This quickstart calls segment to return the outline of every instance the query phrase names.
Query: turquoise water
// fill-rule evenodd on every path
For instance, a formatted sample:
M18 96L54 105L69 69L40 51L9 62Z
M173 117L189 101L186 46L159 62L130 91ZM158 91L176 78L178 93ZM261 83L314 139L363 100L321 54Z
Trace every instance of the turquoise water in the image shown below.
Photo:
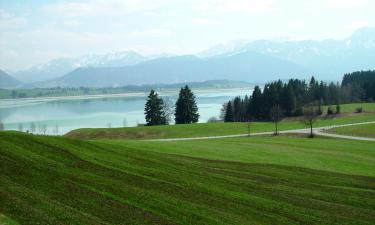
M21 125L23 131L30 130L31 123L35 123L36 133L43 133L43 126L47 128L46 134L63 134L71 130L85 127L89 128L110 127L135 126L139 123L145 123L144 114L144 105L146 101L147 93L140 93L118 96L109 96L61 98L28 99L24 100L0 100L0 119L4 124L6 130L19 130ZM220 115L220 110L223 103L236 96L244 96L252 91L251 89L245 89L210 90L193 90L196 96L199 110L200 118L199 122L206 122L211 117ZM169 98L174 104L177 97L177 92L169 91L171 92L159 92L160 96Z

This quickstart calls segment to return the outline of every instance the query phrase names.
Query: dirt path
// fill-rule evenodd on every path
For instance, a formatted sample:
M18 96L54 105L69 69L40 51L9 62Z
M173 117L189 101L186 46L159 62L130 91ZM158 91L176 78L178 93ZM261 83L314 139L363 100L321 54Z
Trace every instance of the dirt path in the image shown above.
M313 133L320 136L324 136L338 138L357 140L374 141L375 141L375 138L370 138L360 137L341 135L327 133L324 131L334 128L349 126L359 125L370 124L375 123L375 121L374 121L369 122L355 123L339 125L327 126L315 128L313 128ZM234 135L212 136L201 137L181 138L157 139L144 140L147 141L179 141L198 140L215 139L226 138L239 137L243 137L250 136L247 134L238 134ZM297 129L280 131L279 133L283 134L288 133L298 133L307 134L311 133L309 128L304 128L306 129ZM275 132L272 131L270 132L265 132L251 133L250 137L251 136L270 135L271 135Z

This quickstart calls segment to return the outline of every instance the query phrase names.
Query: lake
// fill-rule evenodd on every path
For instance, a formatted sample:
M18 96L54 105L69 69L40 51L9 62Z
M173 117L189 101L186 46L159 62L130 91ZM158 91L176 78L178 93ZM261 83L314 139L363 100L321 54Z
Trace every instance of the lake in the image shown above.
M21 125L23 131L30 130L31 123L34 123L36 127L36 133L42 133L42 126L46 127L48 134L63 134L71 130L79 128L91 128L112 127L133 126L140 124L145 123L144 114L144 107L148 93L136 93L132 94L127 94L108 96L87 96L52 98L0 100L0 119L4 124L6 130L19 130ZM212 116L218 117L223 103L231 99L236 96L243 96L248 95L252 92L251 88L237 88L231 89L192 90L196 96L200 117L199 122L206 122ZM174 103L178 95L178 90L175 91L159 92L160 96L168 98Z

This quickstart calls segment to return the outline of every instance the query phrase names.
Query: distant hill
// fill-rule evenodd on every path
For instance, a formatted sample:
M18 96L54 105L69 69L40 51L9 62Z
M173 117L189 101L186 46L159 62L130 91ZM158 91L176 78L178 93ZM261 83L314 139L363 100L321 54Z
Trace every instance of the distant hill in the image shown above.
M304 77L309 74L309 71L298 65L291 62L262 54L253 52L239 53L241 54L218 56L204 59L194 56L182 56L162 58L152 60L132 66L118 67L79 68L62 77L39 85L45 87L52 87L56 86L67 87L78 87L82 86L91 87L111 87L129 85L154 84L161 83L175 83L221 79L232 80L239 80L251 82L261 82L277 78L284 79L292 77Z
M219 54L222 55L229 55L251 51L263 54L292 62L305 68L313 72L319 79L330 80L340 80L343 74L360 70L368 70L375 69L375 28L363 28L358 30L349 38L341 40L324 40L320 41L310 40L299 41L283 40L260 40L248 42L242 41L231 42L215 46L198 54L200 56L204 58L214 57Z
M17 86L21 84L21 82L17 80L2 70L0 70L0 88L12 88Z
M134 52L118 52L99 55L92 55L74 58L56 59L44 64L38 65L26 70L17 72L13 74L16 78L27 83L26 87L45 86L49 87L58 85L67 86L111 86L141 84L148 84L156 82L174 82L197 81L217 79L243 79L248 82L265 82L277 79L288 73L289 78L300 74L304 79L313 74L319 79L340 81L343 74L355 71L375 69L375 28L363 28L356 31L351 37L340 40L305 40L301 41L287 40L279 40L235 41L215 46L199 53L195 56L186 55L173 57L161 55L146 57Z
M78 68L95 67L115 67L131 65L146 61L148 58L141 55L135 52L125 51L127 52L122 52L110 53L102 55L89 55L81 57L75 58L61 58L52 60L44 64L37 65L32 67L32 68L14 73L14 76L18 79L25 82L39 82L54 79L62 76Z

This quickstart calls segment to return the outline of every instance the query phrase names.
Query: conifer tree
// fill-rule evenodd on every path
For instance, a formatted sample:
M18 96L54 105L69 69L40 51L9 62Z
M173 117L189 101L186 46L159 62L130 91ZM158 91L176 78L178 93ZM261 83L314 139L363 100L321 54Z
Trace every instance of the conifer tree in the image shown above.
M183 88L181 88L178 99L176 103L175 116L175 120L176 124L185 124L194 123L198 122L199 117L197 103L196 105L195 97L193 93L190 88L187 85Z
M224 122L232 122L234 121L233 114L233 110L232 103L230 100L226 105L226 109L225 113Z
M167 120L165 116L165 114L163 110L163 104L164 104L162 99L158 97L158 94L153 90L151 90L146 103L145 108L145 118L148 126L157 125L162 125L167 124Z

